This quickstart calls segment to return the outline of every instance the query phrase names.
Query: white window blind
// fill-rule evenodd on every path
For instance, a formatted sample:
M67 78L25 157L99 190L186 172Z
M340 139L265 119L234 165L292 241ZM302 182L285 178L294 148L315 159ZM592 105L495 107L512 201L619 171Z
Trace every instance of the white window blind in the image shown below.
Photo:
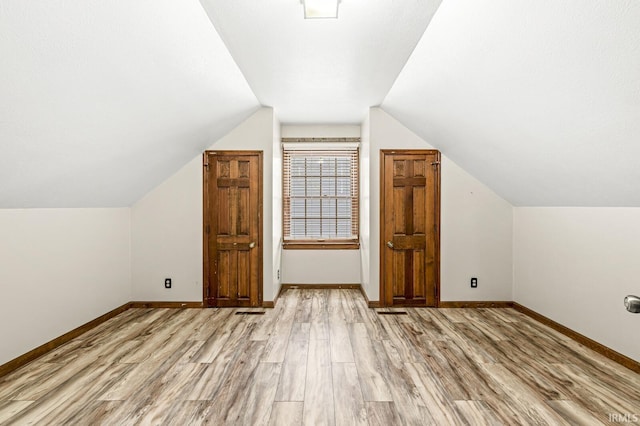
M284 144L283 156L284 239L286 241L357 241L359 216L358 211L358 146L324 149L308 149L295 149L295 144Z

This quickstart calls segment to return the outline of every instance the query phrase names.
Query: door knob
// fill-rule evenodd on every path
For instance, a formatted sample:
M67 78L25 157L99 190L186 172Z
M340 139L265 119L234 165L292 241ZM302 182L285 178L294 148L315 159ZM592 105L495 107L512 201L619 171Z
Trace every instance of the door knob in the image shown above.
M393 249L394 247L394 245L392 241L387 241L386 245L390 248Z
M251 242L250 244L249 242L249 248L251 249L255 247L255 242Z
M632 295L629 295L625 297L624 302L626 308L629 312L634 313L640 313L640 297Z

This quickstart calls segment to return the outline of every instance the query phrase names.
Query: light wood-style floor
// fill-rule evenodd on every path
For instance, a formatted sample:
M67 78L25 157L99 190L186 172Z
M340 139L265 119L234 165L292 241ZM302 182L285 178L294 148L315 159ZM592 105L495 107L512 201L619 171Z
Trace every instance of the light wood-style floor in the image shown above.
M381 315L367 307L361 295L356 290L288 290L266 315L234 315L247 309L131 309L0 380L0 424L105 424L122 425L133 424L344 425L569 424L616 424L640 415L640 376L618 365L512 309L400 309L408 315Z

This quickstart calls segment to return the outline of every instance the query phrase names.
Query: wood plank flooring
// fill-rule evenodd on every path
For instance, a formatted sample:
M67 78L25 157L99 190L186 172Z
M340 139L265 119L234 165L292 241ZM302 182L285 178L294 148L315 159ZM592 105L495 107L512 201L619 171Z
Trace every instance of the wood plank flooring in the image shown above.
M155 425L229 424L238 425L495 425L534 424L561 425L640 424L640 376L512 309L391 309L407 315L380 315L368 308L358 290L288 290L282 295L275 308L262 315L234 315L250 309L131 309L0 380L0 424Z

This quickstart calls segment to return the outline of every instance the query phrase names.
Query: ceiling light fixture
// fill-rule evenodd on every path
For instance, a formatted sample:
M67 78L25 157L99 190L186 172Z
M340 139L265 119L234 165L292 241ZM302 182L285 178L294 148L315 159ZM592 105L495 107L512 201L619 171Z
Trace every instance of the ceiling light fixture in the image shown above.
M338 5L341 0L300 0L303 4L304 8L304 15L305 19L309 19L328 18L337 19L338 15Z

